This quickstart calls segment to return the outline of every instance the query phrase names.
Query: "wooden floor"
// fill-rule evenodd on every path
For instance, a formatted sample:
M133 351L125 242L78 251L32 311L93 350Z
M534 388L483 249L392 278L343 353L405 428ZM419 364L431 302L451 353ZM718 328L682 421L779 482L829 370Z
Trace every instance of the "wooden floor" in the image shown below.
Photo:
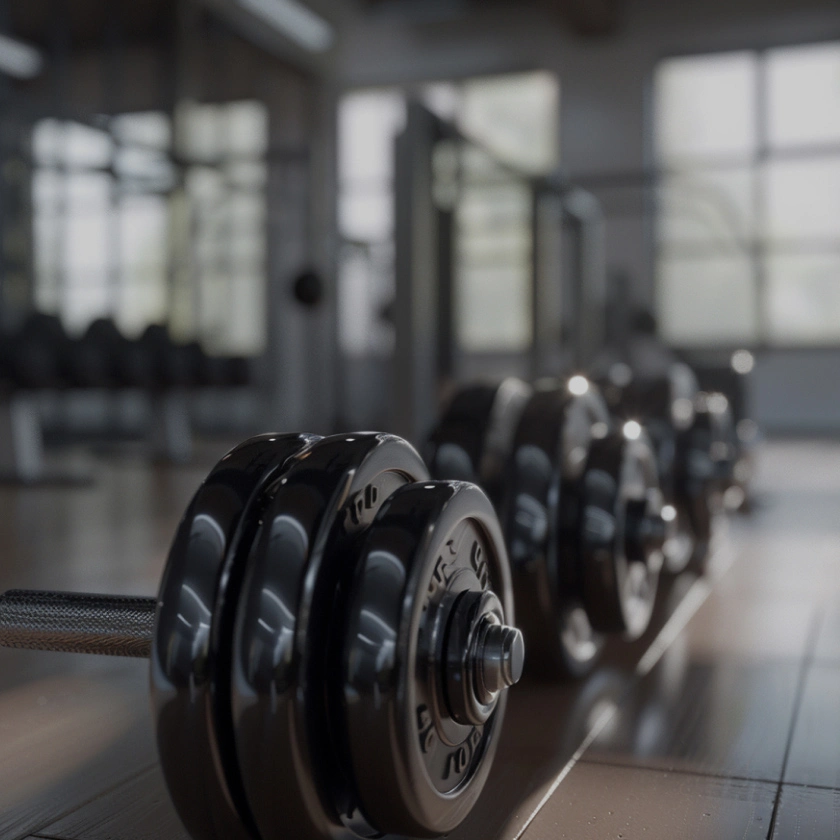
M549 838L647 840L762 838L816 840L840 836L840 444L787 442L767 445L760 455L756 512L722 524L710 578L700 581L677 578L663 588L653 629L636 644L609 648L603 667L583 683L552 685L527 682L513 690L505 731L490 782L473 816L449 837L455 840L545 840ZM60 838L68 840L184 839L156 766L147 694L147 669L141 661L0 650L0 838ZM0 588L31 587L153 594L174 524L206 467L153 469L134 457L95 461L95 483L83 488L0 488Z

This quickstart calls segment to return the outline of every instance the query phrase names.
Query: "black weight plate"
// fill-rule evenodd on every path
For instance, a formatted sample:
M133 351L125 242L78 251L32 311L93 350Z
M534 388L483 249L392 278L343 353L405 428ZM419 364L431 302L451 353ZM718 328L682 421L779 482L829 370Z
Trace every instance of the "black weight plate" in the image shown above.
M633 358L633 368L621 362L613 366L615 370L625 374L625 378L603 376L611 395L611 406L621 418L643 422L655 452L660 486L666 501L675 508L676 518L665 548L665 569L675 575L685 569L698 550L698 540L691 521L697 517L697 511L691 512L696 500L686 498L684 479L686 473L685 460L687 454L686 433L695 424L695 404L699 389L697 377L691 368L683 362L667 360L667 355L653 364L643 365L638 357Z
M663 571L673 575L679 574L688 568L698 549L694 528L689 517L688 510L682 504L673 504L674 519L663 548L664 561L663 566Z
M663 560L661 548L664 540L664 525L661 519L662 498L657 479L655 457L647 437L637 424L627 422L624 429L592 442L584 476L581 512L582 572L584 603L593 625L598 631L624 634L628 639L636 638L647 628L653 608L659 575ZM643 526L658 527L661 538L658 544L652 546L638 537Z
M502 535L489 500L475 485L451 482L425 482L399 489L385 504L365 537L351 597L344 657L346 728L354 779L365 811L378 830L390 834L429 837L449 832L471 811L484 785L496 748L508 692L498 692L495 707L483 724L458 723L453 714L443 664L450 656L467 654L461 637L454 636L453 606L465 592L494 592L501 605L500 621L509 624L513 622L510 578Z
M593 436L607 434L609 418L606 406L593 385L584 394L572 395L566 387L535 391L528 403L518 425L506 476L502 520L511 563L517 611L528 649L528 668L547 674L565 673L579 677L593 666L604 642L593 630L581 599L579 528L582 478Z
M688 567L695 574L704 574L707 564L715 512L721 507L723 494L734 478L733 471L737 448L731 410L727 399L723 394L701 392L695 401L696 409L692 426L678 437L675 492L676 502L690 529L694 543Z
M250 439L232 450L215 466L193 498L176 532L160 587L151 662L151 685L161 766L175 807L191 836L202 840L252 837L247 806L239 780L232 729L229 685L232 633L238 587L261 513L263 492L281 475L288 460L318 439L308 435L264 435Z
M411 446L395 436L366 433L328 437L314 445L286 471L265 511L260 534L254 542L241 595L235 632L232 688L237 750L242 780L261 838L333 837L343 825L362 835L371 833L356 806L341 759L340 711L334 701L341 694L340 655L346 633L343 604L357 561L356 543L384 502L401 485L429 478L423 460Z
M690 428L694 420L695 403L699 388L697 376L689 366L681 362L674 362L669 369L670 394L669 417L674 429L680 431Z
M464 388L455 395L430 438L430 471L436 479L471 481L480 484L494 502L498 504L505 466L518 420L531 393L531 387L521 380L511 377L496 385L477 385Z

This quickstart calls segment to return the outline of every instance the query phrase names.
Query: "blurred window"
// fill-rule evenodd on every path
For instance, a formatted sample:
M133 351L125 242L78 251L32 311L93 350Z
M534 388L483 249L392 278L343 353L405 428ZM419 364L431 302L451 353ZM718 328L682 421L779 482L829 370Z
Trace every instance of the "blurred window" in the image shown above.
M177 267L173 281L179 288L173 306L172 330L186 337L198 334L209 351L249 355L260 353L266 344L266 312L267 190L268 110L262 103L253 100L218 104L181 103L176 110L174 129L175 147L182 162L182 179L176 191L178 199L173 212L180 217L173 233L173 260Z
M531 344L532 197L529 184L517 175L499 165L489 154L466 143L453 144L444 140L437 148L438 159L453 146L458 158L454 182L455 246L454 257L455 329L458 346L469 352L525 352ZM449 181L439 164L436 168L437 183Z
M525 195L521 177L505 171L505 165L526 175L546 174L556 168L559 156L559 85L555 74L539 71L417 85L412 91L431 110L477 144L458 144L456 149L439 148L435 156L435 199L449 202L455 211L458 240L455 247L456 323L458 342L465 350L523 350L530 343L530 199ZM338 220L342 246L339 262L339 333L342 350L349 355L388 355L393 345L393 325L384 316L394 295L394 141L405 125L407 92L395 87L353 91L344 96L339 107L338 130L339 189Z
M339 258L338 276L339 338L342 349L350 356L387 355L393 346L393 325L382 315L394 295L394 141L406 123L406 97L401 90L389 88L350 92L340 101L338 113L338 227L342 243Z
M160 111L99 118L94 126L67 120L44 119L35 124L32 135L35 298L38 308L60 314L69 330L80 334L95 317L112 316L127 335L138 335L148 324L166 322L178 339L199 339L209 352L251 355L261 352L265 344L266 206L268 119L266 106L253 100L214 105L181 102L173 119Z
M658 306L663 337L678 345L745 343L795 346L840 343L840 42L822 44L667 59L658 65L654 80L654 144L658 170L657 257Z

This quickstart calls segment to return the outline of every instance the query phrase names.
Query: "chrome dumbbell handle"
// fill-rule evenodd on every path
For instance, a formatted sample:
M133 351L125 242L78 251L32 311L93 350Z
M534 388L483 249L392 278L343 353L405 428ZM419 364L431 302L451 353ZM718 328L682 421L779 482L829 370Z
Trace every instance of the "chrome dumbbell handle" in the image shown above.
M155 597L127 597L81 593L68 593L44 591L11 590L0 596L0 646L15 648L149 658L154 632L156 601Z

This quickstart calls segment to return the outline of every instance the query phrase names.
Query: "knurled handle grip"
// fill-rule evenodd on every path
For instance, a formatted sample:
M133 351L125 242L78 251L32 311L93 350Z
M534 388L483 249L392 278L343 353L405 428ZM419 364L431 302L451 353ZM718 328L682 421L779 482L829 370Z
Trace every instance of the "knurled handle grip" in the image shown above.
M155 598L38 591L11 590L0 596L0 644L4 647L148 658L150 654L153 637L156 602Z

